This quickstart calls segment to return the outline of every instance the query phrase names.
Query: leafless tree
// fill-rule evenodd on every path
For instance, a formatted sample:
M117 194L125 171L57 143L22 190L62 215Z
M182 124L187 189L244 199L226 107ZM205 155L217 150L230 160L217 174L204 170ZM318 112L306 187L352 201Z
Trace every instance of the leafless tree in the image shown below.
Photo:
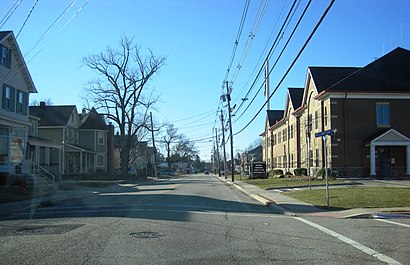
M166 160L168 163L168 167L171 168L171 159L170 161L171 154L171 150L172 146L171 145L181 138L181 136L178 132L177 128L175 128L173 124L168 123L168 124L165 125L165 129L162 135L161 136L161 141L164 147L167 154Z
M183 135L182 135L180 140L176 143L173 149L173 154L179 156L181 160L181 161L188 162L192 160L197 154L198 156L198 151L195 147L195 143Z
M255 149L257 147L262 146L262 139L263 138L259 137L256 139L250 144L249 145L246 149L246 151L249 151Z
M99 78L89 82L88 86L85 89L83 98L87 103L92 102L97 110L102 114L106 115L107 119L112 121L119 131L120 141L120 148L121 170L123 175L127 175L131 152L137 141L137 136L141 134L141 130L146 130L149 118L149 110L158 99L154 94L152 89L149 89L148 83L156 72L164 65L165 57L157 57L149 50L148 54L144 56L140 51L140 48L134 44L133 39L123 36L121 39L119 49L113 49L109 47L104 52L84 57L83 64L98 73Z

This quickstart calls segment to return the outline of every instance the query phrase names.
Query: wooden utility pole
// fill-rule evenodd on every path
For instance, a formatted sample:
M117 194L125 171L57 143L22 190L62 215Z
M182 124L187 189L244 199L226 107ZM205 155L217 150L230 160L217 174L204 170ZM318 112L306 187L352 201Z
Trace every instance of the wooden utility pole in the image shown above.
M235 162L234 154L233 149L233 138L232 125L231 112L230 101L231 99L230 94L231 92L229 88L228 81L226 81L227 96L228 106L228 114L229 122L230 136L231 154L231 181L234 182L234 178Z
M224 163L224 177L226 180L227 176L227 166L226 155L225 140L225 136L224 119L223 112L221 109L221 117L220 115L222 127L222 143L223 147Z
M153 151L154 159L153 157L153 162L154 174L155 178L157 178L157 174L156 159L156 152L155 141L154 134L153 123L152 112L150 112L151 128L152 139Z
M217 164L218 176L221 176L220 167L219 151L218 143L218 139L217 128L215 128L216 144L216 154Z

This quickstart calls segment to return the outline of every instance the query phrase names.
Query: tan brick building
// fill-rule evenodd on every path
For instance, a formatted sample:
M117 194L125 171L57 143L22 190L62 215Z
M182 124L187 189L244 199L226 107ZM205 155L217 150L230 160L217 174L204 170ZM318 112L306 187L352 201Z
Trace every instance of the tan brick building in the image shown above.
M289 88L284 113L281 119L268 127L262 135L264 139L264 160L273 168L280 168L286 171L291 171L296 168L307 168L311 175L325 166L325 147L326 149L328 166L340 176L410 176L410 123L407 118L410 111L410 51L398 48L362 68L352 67L309 67L307 73L304 89ZM334 136L327 136L325 145L322 137L315 137L316 133L329 130L334 131ZM271 157L265 155L271 151Z

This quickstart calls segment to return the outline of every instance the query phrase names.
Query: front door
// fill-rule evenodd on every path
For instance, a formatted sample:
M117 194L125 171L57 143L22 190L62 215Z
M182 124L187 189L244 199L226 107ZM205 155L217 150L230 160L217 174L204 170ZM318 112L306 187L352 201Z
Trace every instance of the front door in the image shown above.
M390 175L390 157L388 147L383 147L378 150L378 163L379 173L378 175L382 177L389 177Z

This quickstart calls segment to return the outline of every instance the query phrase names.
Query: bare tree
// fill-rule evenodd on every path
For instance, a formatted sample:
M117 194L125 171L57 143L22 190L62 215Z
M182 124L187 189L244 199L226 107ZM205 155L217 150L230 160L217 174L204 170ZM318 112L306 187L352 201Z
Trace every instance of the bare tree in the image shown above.
M180 140L179 141L174 147L173 154L179 156L181 160L181 161L188 162L192 160L197 154L198 156L198 151L195 147L195 143L183 135L182 135Z
M256 139L250 144L249 145L246 149L246 151L250 151L260 146L262 146L262 144L263 142L261 137L259 137Z
M113 49L108 47L105 52L99 54L87 56L83 59L83 63L99 75L99 79L89 82L89 85L85 88L84 99L87 103L92 102L100 113L106 115L107 119L113 121L119 131L120 141L120 149L121 171L123 175L127 175L131 152L141 134L141 130L146 130L149 117L149 110L158 99L153 93L153 90L149 90L147 85L157 71L164 65L165 57L155 57L151 51L145 56L140 53L140 48L133 43L133 38L121 37L120 46L118 50Z
M171 168L171 162L170 158L171 156L171 144L175 143L177 140L181 139L181 136L178 132L177 128L175 128L173 124L167 124L166 123L164 132L161 137L161 140L167 153L167 155L166 160L168 164L168 168Z

